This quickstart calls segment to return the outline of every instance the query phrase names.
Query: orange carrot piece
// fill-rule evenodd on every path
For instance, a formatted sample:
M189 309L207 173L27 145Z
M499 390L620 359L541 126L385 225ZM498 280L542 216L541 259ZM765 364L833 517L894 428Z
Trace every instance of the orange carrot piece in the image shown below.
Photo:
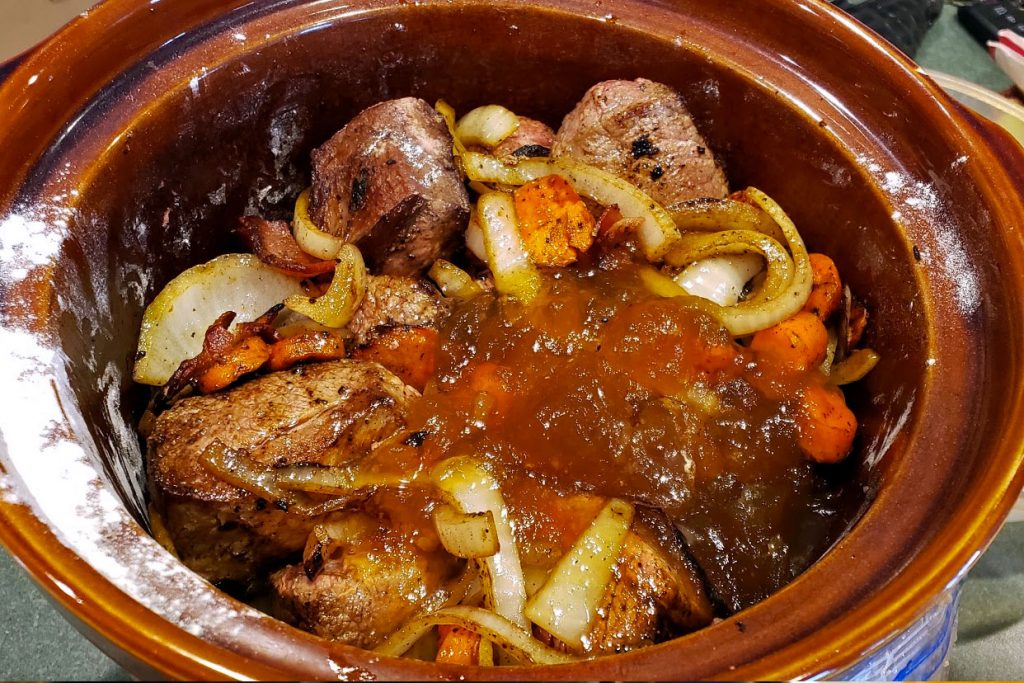
M259 337L248 337L232 347L219 356L216 362L204 371L197 379L197 387L204 394L212 393L228 386L242 376L255 371L262 367L270 359L270 346Z
M519 229L527 250L534 263L545 266L566 266L576 261L580 253L588 250L592 246L595 229L595 221L585 204L567 180L557 175L549 175L530 182L517 188L514 193L515 208Z
M798 442L801 448L810 459L820 463L836 463L845 458L851 450L857 429L857 419L846 404L844 396L839 389L824 385L811 385L805 389L797 416L797 423L799 430Z
M396 375L406 383L421 392L435 373L440 340L438 332L432 329L419 327L397 327L386 331L365 346L355 351L352 357L378 362Z
M337 360L345 357L345 349L344 340L339 336L327 330L309 330L281 340L273 344L270 348L270 355L268 367L272 371L284 370L302 362Z
M803 370L820 365L826 357L828 341L828 333L822 321L812 313L802 311L789 318L773 326L755 333L750 345L751 349L766 359L783 364L795 369Z
M440 625L438 629L439 637L438 650L435 660L438 663L468 665L481 665L481 659L480 655L482 636L472 631L457 626Z
M812 290L802 310L816 315L823 321L828 319L838 308L842 302L843 290L838 270L831 258L823 254L817 253L810 253L809 257L812 273Z

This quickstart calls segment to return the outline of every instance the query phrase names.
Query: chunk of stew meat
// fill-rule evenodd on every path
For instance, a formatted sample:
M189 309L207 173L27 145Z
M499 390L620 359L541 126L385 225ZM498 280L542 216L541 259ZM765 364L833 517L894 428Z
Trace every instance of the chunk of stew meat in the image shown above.
M602 82L590 88L576 106L564 119L557 133L552 152L555 157L570 156L628 180L667 208L677 208L685 202L700 198L724 198L728 191L726 178L677 92L665 85L644 79L631 81L617 80Z
M311 528L325 516L304 514L277 500L269 500L232 484L211 472L204 462L208 448L220 444L252 462L257 469L300 463L339 465L354 462L367 455L374 444L404 426L406 406L415 393L380 365L363 361L340 360L269 374L216 394L186 398L160 415L148 440L149 456L148 466L151 494L183 563L212 581L229 580L246 583L257 573L303 548Z
M468 196L454 162L451 137L441 117L425 101L415 98L404 98L383 102L365 109L329 140L313 152L312 187L309 211L311 219L323 230L358 246L373 272L401 275L416 274L428 267L466 226L469 214Z

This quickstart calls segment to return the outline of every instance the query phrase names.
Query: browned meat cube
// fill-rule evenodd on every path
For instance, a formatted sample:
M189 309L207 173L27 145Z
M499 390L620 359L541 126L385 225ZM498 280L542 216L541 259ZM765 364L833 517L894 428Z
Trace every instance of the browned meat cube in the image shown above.
M675 208L684 202L704 197L724 198L728 191L726 179L678 94L667 86L644 79L605 81L590 88L576 106L565 118L557 134L552 152L555 157L569 156L612 173L634 184L667 208Z
M449 313L448 302L433 285L421 278L385 276L369 276L365 297L347 327L361 346L374 338L377 330L400 326L425 327L436 329Z
M372 269L383 273L402 275L416 274L428 267L454 243L454 238L467 224L469 213L468 195L454 162L451 137L441 117L424 101L413 97L383 102L365 109L312 154L313 163L310 217L321 229L358 246Z

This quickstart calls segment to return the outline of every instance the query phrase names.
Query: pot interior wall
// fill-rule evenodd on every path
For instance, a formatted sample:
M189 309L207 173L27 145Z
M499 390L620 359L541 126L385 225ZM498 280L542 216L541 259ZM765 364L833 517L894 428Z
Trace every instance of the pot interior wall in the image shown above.
M244 212L286 217L295 197L309 182L309 153L362 108L384 99L415 94L430 102L443 97L459 110L494 101L555 126L589 86L603 79L645 77L677 87L725 168L733 189L753 184L773 196L791 215L813 251L827 252L872 313L867 342L883 356L879 368L849 396L863 427L852 463L829 472L846 503L846 514L835 520L836 536L854 520L899 462L908 442L891 438L895 416L907 416L924 383L929 340L922 283L906 234L893 220L893 208L848 142L871 144L850 104L814 100L819 116L808 113L806 84L767 81L720 54L713 56L701 45L711 38L715 16L706 16L707 36L639 33L625 20L577 17L526 7L501 9L435 5L347 14L343 7L302 8L291 2L237 11L193 34L170 42L113 82L75 118L33 171L18 202L45 217L67 221L69 234L56 269L53 307L75 397L100 452L104 470L137 520L146 525L144 458L133 430L148 394L131 383L131 364L143 309L169 279L187 267L241 247L231 229ZM912 123L896 118L892 125L912 143ZM908 175L929 174L927 166Z

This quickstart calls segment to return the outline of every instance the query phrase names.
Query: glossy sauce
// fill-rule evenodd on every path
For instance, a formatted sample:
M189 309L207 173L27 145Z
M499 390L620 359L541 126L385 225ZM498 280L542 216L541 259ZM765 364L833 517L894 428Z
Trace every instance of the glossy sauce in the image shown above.
M619 497L663 511L680 531L725 613L748 607L780 588L813 562L841 531L846 495L822 467L810 464L797 446L794 410L804 386L825 381L818 369L800 372L770 364L734 341L716 320L680 299L660 298L648 292L639 277L640 267L623 251L549 274L544 294L529 307L487 293L457 306L442 330L439 370L411 411L410 429L417 437L379 449L374 458L377 467L425 472L436 462L452 455L472 455L491 462L515 521L524 564L550 565L567 549L595 515L600 497Z

